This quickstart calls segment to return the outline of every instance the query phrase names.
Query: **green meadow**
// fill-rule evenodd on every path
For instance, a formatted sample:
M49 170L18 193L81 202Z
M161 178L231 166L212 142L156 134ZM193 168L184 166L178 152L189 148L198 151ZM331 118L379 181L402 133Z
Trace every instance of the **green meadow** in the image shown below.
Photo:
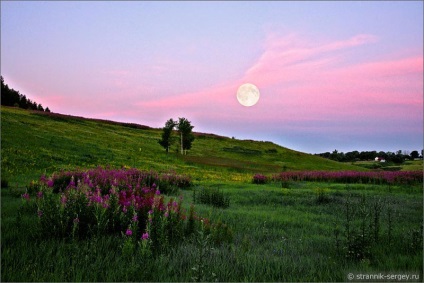
M186 156L181 156L174 147L168 155L158 143L162 130L127 124L34 112L13 108L1 107L1 281L260 281L327 281L339 282L348 281L348 274L375 273L416 275L412 281L422 281L423 271L423 200L422 183L406 184L385 184L318 182L268 182L262 185L252 184L253 175L258 173L269 176L284 171L307 171L318 170L341 171L367 171L365 167L336 162L285 148L270 142L235 139L196 132L192 148ZM95 168L99 166L115 168L135 168L160 172L174 172L192 177L192 186L165 198L182 196L186 211L194 203L197 214L214 222L223 222L231 228L233 237L230 242L214 244L200 236L196 239L182 242L159 255L147 257L137 253L131 257L123 256L122 235L99 235L91 238L74 240L40 236L37 224L37 213L25 206L21 196L32 181L61 171ZM196 197L205 189L221 193L230 201L225 208L200 201ZM421 165L407 164L416 170Z

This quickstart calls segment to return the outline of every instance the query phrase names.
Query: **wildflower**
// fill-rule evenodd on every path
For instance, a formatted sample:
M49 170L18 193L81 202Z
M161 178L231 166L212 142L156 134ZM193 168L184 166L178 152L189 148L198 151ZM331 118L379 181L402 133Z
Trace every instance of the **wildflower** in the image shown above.
M160 195L160 191L158 190L156 190L155 194L158 195Z
M125 214L127 211L127 207L125 205L122 210Z
M73 221L74 224L78 224L80 220L79 219L77 216Z
M30 195L28 193L24 193L23 195L22 193L22 198L27 200L28 202L30 199Z
M132 234L132 230L131 229L127 229L126 231L126 235L129 236L133 235Z
M65 205L67 201L67 199L65 195L63 193L60 200L63 205Z
M40 191L38 192L37 193L37 198L42 198L43 197L43 193L44 192Z
M47 183L48 188L49 187L53 187L54 183L54 181L53 180L49 180Z
M146 240L149 239L149 235L146 231L146 233L143 233L141 238L142 240Z
M40 209L39 211L38 209L37 214L40 219L41 217L43 214L43 213Z
M138 215L135 213L132 219L133 222L137 222L138 220Z

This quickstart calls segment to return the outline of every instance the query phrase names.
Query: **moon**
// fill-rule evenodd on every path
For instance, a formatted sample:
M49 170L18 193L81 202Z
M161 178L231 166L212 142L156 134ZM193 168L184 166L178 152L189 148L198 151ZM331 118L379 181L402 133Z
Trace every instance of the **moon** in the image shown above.
M254 85L249 83L247 83L240 86L237 91L237 99L241 105L248 107L255 105L258 102L260 95L259 89Z

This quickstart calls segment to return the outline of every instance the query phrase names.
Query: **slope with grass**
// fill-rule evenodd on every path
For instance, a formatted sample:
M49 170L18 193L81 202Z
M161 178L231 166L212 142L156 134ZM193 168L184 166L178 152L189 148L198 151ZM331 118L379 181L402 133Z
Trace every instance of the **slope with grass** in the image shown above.
M13 183L17 182L23 185L45 173L50 174L61 169L92 168L98 166L127 167L136 167L140 169L161 171L172 170L190 175L197 180L250 180L252 174L259 173L270 174L288 170L367 170L361 167L344 164L288 149L269 142L263 142L248 140L240 140L208 134L195 133L196 139L188 155L182 156L175 152L177 147L168 155L158 143L162 130L134 124L129 124L35 111L31 111L1 106L1 159L2 177Z
M423 211L422 184L372 184L366 183L348 184L325 181L319 182L289 181L283 189L280 182L270 182L263 185L251 184L254 173L271 174L286 170L367 170L295 151L267 142L245 141L198 133L192 149L186 157L174 152L167 155L157 142L162 131L144 126L27 111L13 108L1 107L1 164L2 178L9 180L9 188L1 188L1 244L2 248L1 267L1 281L35 281L39 282L62 281L183 281L288 281L309 282L313 281L344 282L350 272L406 274L413 274L423 279L422 235ZM48 175L62 169L91 168L99 165L117 167L125 166L158 171L174 170L191 176L195 181L191 188L178 191L186 212L194 202L199 216L207 218L213 223L225 223L232 229L234 238L231 243L216 245L200 238L191 238L155 257L145 255L138 249L131 258L124 254L125 234L108 234L77 240L46 237L39 231L40 215L37 206L28 206L22 197L29 182L44 173ZM203 189L220 191L229 200L224 209L196 199ZM31 195L36 204L38 196Z

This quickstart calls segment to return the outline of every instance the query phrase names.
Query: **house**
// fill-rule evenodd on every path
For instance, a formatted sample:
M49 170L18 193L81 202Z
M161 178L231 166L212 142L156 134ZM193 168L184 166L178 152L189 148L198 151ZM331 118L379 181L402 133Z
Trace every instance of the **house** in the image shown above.
M377 162L386 162L386 160L385 159L380 157L376 157L375 160Z

